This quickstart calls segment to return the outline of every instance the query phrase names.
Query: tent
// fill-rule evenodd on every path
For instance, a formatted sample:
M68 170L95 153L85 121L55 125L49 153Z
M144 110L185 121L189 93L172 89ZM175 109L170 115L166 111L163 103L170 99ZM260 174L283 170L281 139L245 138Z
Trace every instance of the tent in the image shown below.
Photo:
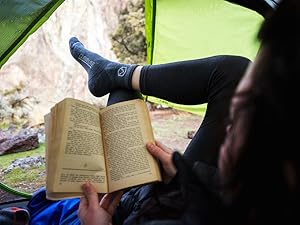
M12 54L25 42L27 38L39 28L64 1L65 0L36 0L38 1L28 0L25 1L21 0L0 0L0 69Z
M256 38L257 31L262 21L262 17L256 12L222 0L145 0L147 52L149 64L154 64L205 57L220 54L230 54L241 55L253 59L258 49L259 44ZM39 28L64 1L60 0L0 0L0 69L13 53L25 42L27 38ZM203 115L205 111L205 105L183 106L148 96L146 97L149 101L166 105L198 114ZM30 198L30 194L22 193L12 190L1 183L0 188L15 194L26 198Z
M147 48L148 64L154 64L163 63L181 60L193 59L222 54L231 54L244 56L253 59L257 52L259 45L258 41L256 37L258 29L263 19L261 15L254 11L223 0L191 0L187 1L177 0L146 0L146 28ZM205 113L206 105L197 105L189 106L176 104L152 97L148 97L149 101L166 105L178 109L183 110L202 115Z

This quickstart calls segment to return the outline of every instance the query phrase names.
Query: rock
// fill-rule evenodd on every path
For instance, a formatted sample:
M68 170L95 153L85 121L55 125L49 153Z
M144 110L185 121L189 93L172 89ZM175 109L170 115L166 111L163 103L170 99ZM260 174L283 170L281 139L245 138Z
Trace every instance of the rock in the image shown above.
M13 161L10 166L3 170L2 169L2 173L6 174L10 172L14 169L18 168L25 169L29 169L33 167L39 167L45 164L45 158L41 156L36 156L38 157L32 157L20 158Z
M7 134L4 132L0 130L0 144L5 141L7 140Z
M188 131L187 133L187 137L190 139L192 139L194 137L195 133L195 131Z
M24 131L23 130L17 134L13 136L8 136L3 139L0 139L0 155L12 153L25 151L37 148L39 146L38 135L37 133L33 133Z

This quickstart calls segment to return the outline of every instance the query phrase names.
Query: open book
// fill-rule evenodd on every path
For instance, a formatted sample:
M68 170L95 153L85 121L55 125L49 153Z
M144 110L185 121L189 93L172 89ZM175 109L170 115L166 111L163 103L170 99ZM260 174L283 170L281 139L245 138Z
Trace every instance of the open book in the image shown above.
M154 142L154 138L148 110L145 102L139 99L122 102L114 104L102 109L80 100L70 98L66 98L54 106L49 114L45 115L46 155L46 194L48 199L61 199L82 196L81 185L86 181L93 183L99 193L108 193L134 186L162 180L157 161L147 151L145 144L150 141Z

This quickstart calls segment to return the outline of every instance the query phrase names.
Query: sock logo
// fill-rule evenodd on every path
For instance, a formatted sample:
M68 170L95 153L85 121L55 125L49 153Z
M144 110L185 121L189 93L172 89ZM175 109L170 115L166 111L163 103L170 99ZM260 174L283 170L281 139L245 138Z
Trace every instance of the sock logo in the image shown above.
M119 77L123 77L126 73L127 69L128 68L123 66L119 68L117 72Z
M94 61L90 59L86 56L82 54L80 54L78 58L78 59L84 63L90 68L92 68L94 66L95 62Z

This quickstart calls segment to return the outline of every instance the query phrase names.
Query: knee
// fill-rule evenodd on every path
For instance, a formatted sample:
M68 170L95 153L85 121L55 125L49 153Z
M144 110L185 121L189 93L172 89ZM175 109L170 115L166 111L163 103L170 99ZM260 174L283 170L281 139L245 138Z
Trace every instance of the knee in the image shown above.
M245 57L241 56L224 56L224 57L220 65L220 69L224 72L221 74L225 75L226 79L231 83L237 83L242 78L245 73L248 66L251 61L251 60Z

